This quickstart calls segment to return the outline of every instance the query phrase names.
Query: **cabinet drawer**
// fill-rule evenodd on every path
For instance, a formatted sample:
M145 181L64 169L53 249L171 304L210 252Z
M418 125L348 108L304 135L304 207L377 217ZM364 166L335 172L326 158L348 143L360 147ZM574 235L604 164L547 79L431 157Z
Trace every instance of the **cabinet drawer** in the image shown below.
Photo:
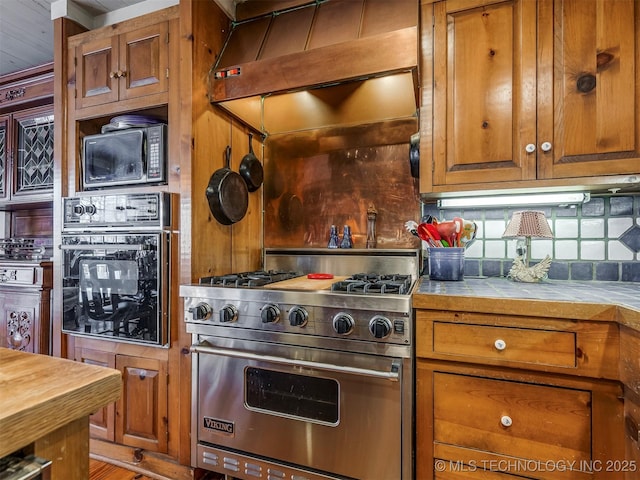
M576 367L576 336L574 332L513 328L450 323L446 322L434 322L433 344L434 353L525 363L529 364L550 365L564 367Z
M587 391L522 383L445 373L435 372L433 376L434 416L434 441L513 457L544 461L552 460L565 461L585 461L591 459L591 393Z

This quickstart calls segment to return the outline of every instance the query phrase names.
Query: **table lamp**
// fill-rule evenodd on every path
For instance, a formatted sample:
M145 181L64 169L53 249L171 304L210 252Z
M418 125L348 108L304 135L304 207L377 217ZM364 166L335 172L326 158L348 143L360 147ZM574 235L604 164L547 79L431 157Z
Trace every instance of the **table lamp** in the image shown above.
M542 211L519 211L514 212L502 236L504 238L524 238L525 242L524 263L521 255L518 253L507 278L523 282L538 282L546 276L551 263L551 259L548 254L543 261L533 266L530 266L531 252L531 238L553 238L553 234L546 218Z

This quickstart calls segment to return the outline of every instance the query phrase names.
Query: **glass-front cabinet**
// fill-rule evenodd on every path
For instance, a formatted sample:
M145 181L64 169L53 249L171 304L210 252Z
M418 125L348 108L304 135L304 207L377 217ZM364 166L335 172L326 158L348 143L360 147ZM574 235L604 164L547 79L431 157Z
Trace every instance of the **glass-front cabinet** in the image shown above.
M54 143L54 123L53 110L50 105L24 110L14 113L0 116L0 201L33 202L50 200L53 189Z

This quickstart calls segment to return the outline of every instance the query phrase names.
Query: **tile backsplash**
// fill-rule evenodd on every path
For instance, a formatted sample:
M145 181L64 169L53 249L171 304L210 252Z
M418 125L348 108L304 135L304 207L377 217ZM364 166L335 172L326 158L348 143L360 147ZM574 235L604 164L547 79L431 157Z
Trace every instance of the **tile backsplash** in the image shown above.
M544 211L554 235L553 239L531 239L531 258L533 264L548 255L553 259L548 277L552 279L577 280L621 281L640 282L640 195L621 196L596 196L584 204L572 207L534 207L529 209ZM431 204L424 204L423 215L432 215L443 221L458 216L477 222L478 232L476 239L465 251L465 276L506 276L516 255L516 239L503 239L502 235L513 212L528 209L523 207L513 208L497 208L450 210L442 210Z

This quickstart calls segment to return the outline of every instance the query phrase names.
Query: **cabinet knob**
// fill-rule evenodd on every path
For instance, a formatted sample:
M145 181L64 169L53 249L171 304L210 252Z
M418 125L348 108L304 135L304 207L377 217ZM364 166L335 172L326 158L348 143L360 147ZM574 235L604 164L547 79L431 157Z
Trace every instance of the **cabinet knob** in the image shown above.
M500 351L504 350L506 347L506 343L505 341L501 339L497 339L494 343L495 348Z
M120 70L117 72L118 78L122 78L126 77L126 71L122 71Z
M507 415L503 415L500 420L501 424L505 427L510 427L512 424L513 423L511 417Z
M549 152L552 148L552 144L549 142L544 142L541 144L541 148L543 152Z
M531 153L535 152L536 148L535 144L531 143L530 143L525 146L525 150L527 153Z
M109 76L111 79L116 78L117 78L117 72L110 72Z

